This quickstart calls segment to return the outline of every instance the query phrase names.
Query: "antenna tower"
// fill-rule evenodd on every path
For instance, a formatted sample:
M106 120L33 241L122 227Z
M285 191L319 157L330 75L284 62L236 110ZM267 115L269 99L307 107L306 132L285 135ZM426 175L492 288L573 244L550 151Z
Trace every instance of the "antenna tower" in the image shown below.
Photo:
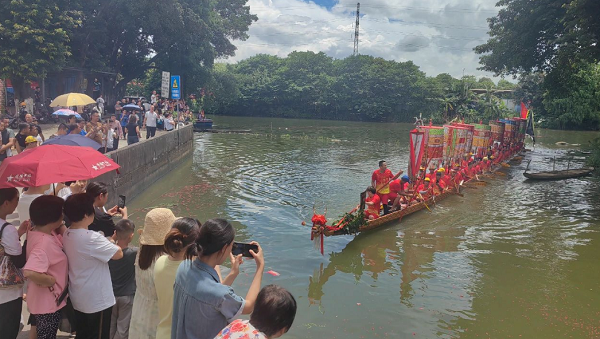
M358 55L359 53L359 24L360 14L359 16L360 8L360 3L357 3L356 20L355 26L354 43L354 50L353 55Z

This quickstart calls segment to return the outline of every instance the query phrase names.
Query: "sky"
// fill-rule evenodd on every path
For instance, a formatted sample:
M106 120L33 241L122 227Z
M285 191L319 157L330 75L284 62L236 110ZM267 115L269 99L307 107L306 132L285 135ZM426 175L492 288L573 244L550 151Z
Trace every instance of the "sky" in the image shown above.
M465 75L486 76L498 80L490 73L478 70L480 57L473 51L474 47L486 41L488 28L486 18L497 15L496 0L363 0L360 5L359 53L399 61L412 61L431 77L441 73L448 73L455 77ZM250 12L258 16L258 20L250 27L248 40L233 42L238 48L236 56L221 61L234 62L262 53L284 57L292 51L321 51L334 58L341 59L353 54L354 28L357 0L317 0L313 1L291 0L249 0Z

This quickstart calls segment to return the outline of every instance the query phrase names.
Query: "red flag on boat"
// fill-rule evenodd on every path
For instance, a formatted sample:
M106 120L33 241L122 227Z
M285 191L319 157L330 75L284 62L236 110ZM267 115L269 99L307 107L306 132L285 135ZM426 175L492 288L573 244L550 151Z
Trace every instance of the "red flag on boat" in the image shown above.
M523 119L527 119L528 114L528 110L526 106L522 101L521 104L521 113L520 117Z

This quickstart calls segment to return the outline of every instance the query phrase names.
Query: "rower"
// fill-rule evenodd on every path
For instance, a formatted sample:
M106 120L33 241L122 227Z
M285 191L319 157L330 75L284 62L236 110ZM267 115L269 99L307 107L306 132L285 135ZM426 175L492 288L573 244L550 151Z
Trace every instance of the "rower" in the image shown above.
M442 176L440 180L444 182L445 186L448 187L451 181L451 177L450 176L445 170L446 169L442 167L437 171L442 173Z
M369 186L366 191L367 193L367 197L365 200L365 204L367 208L364 212L366 219L373 220L379 218L379 214L381 206L381 201L379 195L376 194L377 192L373 186Z
M432 166L429 169L430 172L427 175L426 173L426 178L429 178L431 182L432 185L435 184L436 176L436 168Z
M379 169L375 170L372 175L372 181L371 186L376 188L376 193L379 197L384 207L384 214L386 214L390 211L388 206L390 189L389 185L390 181L394 180L400 176L404 171L400 171L394 176L391 171L387 167L386 161L382 160L379 163Z
M412 195L408 193L408 187L410 183L410 178L405 174L399 179L393 181L389 184L390 188L390 192L389 195L390 201L393 201L392 210L396 210L400 209L401 205L401 201L403 197L412 197Z
M424 200L428 199L431 195L432 187L430 183L432 181L428 178L425 178L423 184L420 184L417 189L418 193L422 196L422 200Z
M443 172L438 170L438 172L436 172L436 181L434 184L434 189L434 193L437 195L441 194L447 187L447 185L445 181L441 180ZM437 189L437 192L435 192L436 191L435 189Z

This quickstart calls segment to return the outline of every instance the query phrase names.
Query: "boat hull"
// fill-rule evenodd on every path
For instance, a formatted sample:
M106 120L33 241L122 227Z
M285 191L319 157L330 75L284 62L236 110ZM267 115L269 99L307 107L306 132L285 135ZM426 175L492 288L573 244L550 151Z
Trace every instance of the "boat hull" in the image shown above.
M533 180L562 180L572 178L576 178L586 176L590 174L594 169L592 168L583 168L581 169L577 169L557 171L552 171L533 173L528 173L526 172L522 174L528 179Z
M194 122L193 127L194 131L202 131L211 130L213 126L213 121L210 119L207 119L203 120L198 120Z

